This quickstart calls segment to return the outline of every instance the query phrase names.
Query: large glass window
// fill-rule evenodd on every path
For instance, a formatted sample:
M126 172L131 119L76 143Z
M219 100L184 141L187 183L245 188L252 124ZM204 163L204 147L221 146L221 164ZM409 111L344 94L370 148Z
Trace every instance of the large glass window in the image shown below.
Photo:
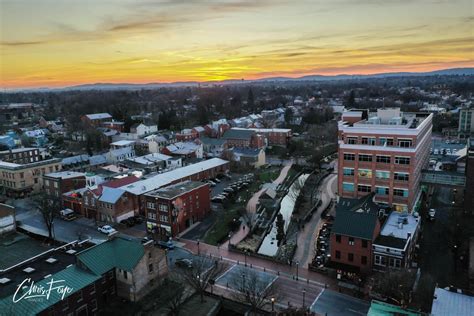
M390 156L377 155L376 160L377 163L390 163L391 159Z
M406 189L394 189L393 191L393 195L396 196L404 197L408 197L408 190Z
M376 194L379 195L388 195L389 193L389 188L387 187L378 187L377 185L376 190Z
M359 177L368 178L372 178L372 170L368 169L358 169L358 175Z
M372 160L372 155L363 154L359 154L359 161L366 162L371 162Z
M376 173L376 178L379 179L388 180L390 177L390 171L383 171L377 170Z
M398 145L399 147L408 148L412 146L412 140L410 139L399 139L398 141Z
M365 185L358 185L358 192L371 192L371 186Z
M354 169L352 168L343 168L343 175L346 176L353 176L354 174Z
M408 157L395 157L395 164L405 165L409 165L410 163L410 158Z
M356 138L358 137L348 137L347 139L347 143L350 144L357 144L358 139Z
M409 181L409 174L407 173L395 172L394 175L394 180L403 181Z
M350 192L354 192L354 184L352 183L343 182L343 191Z
M345 153L344 154L344 160L349 161L354 161L355 159L355 154Z

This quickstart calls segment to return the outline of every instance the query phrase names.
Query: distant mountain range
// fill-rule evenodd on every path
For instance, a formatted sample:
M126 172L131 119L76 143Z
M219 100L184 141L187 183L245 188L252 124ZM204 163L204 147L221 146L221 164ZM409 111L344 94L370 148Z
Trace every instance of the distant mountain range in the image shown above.
M367 75L357 74L352 75L344 74L328 76L324 75L309 75L295 78L287 77L272 77L253 80L238 80L234 79L221 81L203 82L193 82L153 83L142 84L124 83L101 83L87 84L61 88L48 88L26 89L16 89L16 91L22 91L26 92L33 91L66 91L73 90L77 91L86 90L128 90L149 89L171 87L183 87L187 86L194 87L200 86L238 84L284 82L295 82L343 80L384 78L397 77L411 77L434 76L450 76L454 75L465 76L474 76L474 67L471 68L458 68L446 69L428 72L403 72L383 73L371 74Z

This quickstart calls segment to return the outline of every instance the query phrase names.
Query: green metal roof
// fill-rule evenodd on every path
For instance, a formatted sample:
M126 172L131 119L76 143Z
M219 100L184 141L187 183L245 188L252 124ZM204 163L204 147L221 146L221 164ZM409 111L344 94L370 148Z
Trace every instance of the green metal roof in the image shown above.
M13 295L0 299L0 314L26 316L31 315L35 315L60 301L63 295L57 292L59 291L52 290L48 299L44 297L40 298L22 299L14 304L13 299ZM57 285L63 285L72 289L72 291L64 296L67 297L99 279L101 275L95 275L77 267L76 265L72 265L46 279L36 282L35 285L50 288L46 282L63 280L66 282L57 283ZM20 291L16 297L17 300L23 292Z
M336 209L336 218L332 229L332 233L342 235L368 240L373 240L374 230L378 221L377 214L378 207L372 201L373 194L358 199L340 199L340 200Z
M374 300L371 303L371 304L370 308L367 314L367 316L384 316L388 315L411 316L415 316L426 315L424 314L410 310L401 308L401 307L382 302Z
M128 240L121 238L114 238L114 239L104 242L81 252L77 256L78 260L94 273L100 275L114 268L119 268L128 271L132 271L144 254L144 247L140 242Z

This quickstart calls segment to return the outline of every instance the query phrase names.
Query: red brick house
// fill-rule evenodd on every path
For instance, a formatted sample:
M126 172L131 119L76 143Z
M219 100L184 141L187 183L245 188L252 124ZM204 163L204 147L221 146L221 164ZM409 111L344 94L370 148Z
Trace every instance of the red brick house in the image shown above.
M61 172L50 173L43 175L43 182L44 190L47 194L51 196L61 198L62 194L76 189L82 188L85 186L86 178L84 173L71 171L63 171Z
M350 276L367 274L372 270L373 250L372 244L380 233L381 226L378 217L379 206L372 202L373 194L360 199L355 199L341 198L336 209L336 218L332 228L330 240L331 258L330 267L336 269L340 274Z
M81 120L88 126L93 127L99 127L103 125L101 124L112 119L112 116L108 113L95 113L93 114L88 114L81 116Z
M199 133L194 129L183 129L181 132L177 133L176 134L176 140L179 141L192 141L199 137Z
M156 234L163 239L175 236L189 227L194 223L203 219L210 211L210 189L207 183L192 181L186 181L156 190L142 196L143 203L146 207L147 230Z
M257 133L253 130L247 129L232 128L232 129L226 131L223 137L227 142L229 148L234 147L243 148L241 147L261 148L265 147L265 137Z

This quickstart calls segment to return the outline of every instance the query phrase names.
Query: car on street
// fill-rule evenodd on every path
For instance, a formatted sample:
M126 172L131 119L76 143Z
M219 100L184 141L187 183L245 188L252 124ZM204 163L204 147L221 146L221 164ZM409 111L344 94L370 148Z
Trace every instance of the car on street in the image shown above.
M156 241L156 245L164 249L172 250L176 247L175 246L172 241Z
M133 218L131 217L128 218L120 221L120 223L127 226L127 227L131 227L135 225L135 222Z
M114 228L109 225L102 225L104 226L99 226L98 229L99 232L109 235L113 233L117 232Z
M430 209L428 213L428 218L431 222L432 221L435 219L436 210L434 209Z
M184 258L182 259L177 259L175 262L175 264L177 267L191 269L193 266L192 260Z
M74 211L68 208L65 209L60 211L60 215L61 219L68 221L72 221L72 220L76 219L76 217Z

